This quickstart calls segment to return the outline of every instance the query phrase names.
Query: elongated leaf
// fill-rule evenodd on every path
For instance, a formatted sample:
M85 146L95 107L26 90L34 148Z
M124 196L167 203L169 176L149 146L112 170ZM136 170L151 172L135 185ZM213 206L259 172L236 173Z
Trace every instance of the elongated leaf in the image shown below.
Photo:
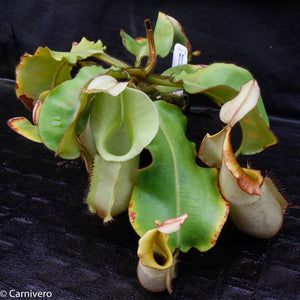
M171 249L178 248L184 252L188 251L191 247L195 247L201 251L205 251L214 246L228 214L228 205L219 192L217 181L217 170L213 168L200 168L195 162L196 153L194 144L188 141L185 135L186 120L178 108L170 104L159 101L155 103L159 112L160 122L160 128L155 138L148 147L153 157L153 163L148 167L139 171L135 175L135 186L130 204L129 214L131 223L138 234L142 235L152 228L155 221L169 219L188 213L189 217L183 225L178 233L171 234L169 242Z
M141 91L127 87L123 92L116 96L101 92L97 93L92 103L90 123L98 153L106 160L111 161L125 161L130 159L139 154L152 140L156 134L159 122L157 110L153 103L147 95Z
M218 63L205 67L199 65L198 68L187 65L172 68L163 73L162 75L169 76L174 82L183 82L183 86L186 91L190 93L203 93L211 97L214 102L220 106L230 100L237 96L242 85L253 79L253 76L246 70L237 66L232 64ZM242 128L243 134L241 146L237 152L247 155L256 153L261 151L267 147L275 144L277 140L273 133L268 129L269 125L269 121L261 97L260 97L256 108L249 112L240 122ZM161 90L161 86L157 88Z
M94 78L106 72L102 67L94 66L82 68L75 78L64 82L51 91L46 97L42 106L39 119L39 131L41 138L46 146L64 158L69 159L73 159L79 157L80 153L76 139L76 130L79 117L86 108L88 104L88 94L82 93L82 89Z
M19 99L23 101L26 106L31 110L33 107L39 96L42 92L53 88L62 82L71 78L71 74L70 73L73 65L75 65L78 60L80 60L103 53L103 46L100 40L97 43L91 42L84 38L83 37L79 44L74 44L70 52L63 52L53 51L46 47L39 47L34 55L26 54L22 57L21 61L16 71L16 79L17 85L16 92Z

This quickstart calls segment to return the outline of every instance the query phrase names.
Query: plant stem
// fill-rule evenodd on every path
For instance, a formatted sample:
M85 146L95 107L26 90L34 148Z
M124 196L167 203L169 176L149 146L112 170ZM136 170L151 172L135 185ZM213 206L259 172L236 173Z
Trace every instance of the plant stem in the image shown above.
M146 72L151 71L152 73L154 66L155 68L156 60L156 54L153 62L153 57L152 57L148 65L150 70L146 70L147 65L145 69L132 67L126 63L105 53L97 54L97 58L106 63L110 65L114 65L114 66L126 69L127 72L132 76L136 77L141 81L143 81L147 83L160 85L174 87L178 87L182 88L183 87L182 83L177 83L170 81L169 77L167 76L163 76L154 74L150 74Z
M151 84L173 87L178 87L182 89L183 89L183 84L179 82L172 82L168 76L164 76L155 74L151 74L147 75L144 69L138 68L130 68L126 70L130 76L136 77L139 81Z
M144 81L148 83L152 83L153 84L166 86L173 87L178 87L183 88L183 84L179 82L174 82L170 81L169 77L168 76L164 76L153 74L151 74L147 76Z
M153 31L149 19L146 19L145 21L145 25L147 34L148 44L149 54L147 63L145 69L144 69L146 74L149 74L153 72L155 68L157 60L156 57L156 50L155 46L154 37Z

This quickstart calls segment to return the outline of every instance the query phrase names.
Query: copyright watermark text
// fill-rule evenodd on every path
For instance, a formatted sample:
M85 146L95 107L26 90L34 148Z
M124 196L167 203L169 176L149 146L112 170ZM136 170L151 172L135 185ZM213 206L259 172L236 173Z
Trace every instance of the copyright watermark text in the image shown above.
M0 298L4 298L8 297L13 298L30 298L28 299L37 298L51 298L52 296L52 292L50 291L36 291L32 290L24 291L20 291L13 289L9 290L0 290Z

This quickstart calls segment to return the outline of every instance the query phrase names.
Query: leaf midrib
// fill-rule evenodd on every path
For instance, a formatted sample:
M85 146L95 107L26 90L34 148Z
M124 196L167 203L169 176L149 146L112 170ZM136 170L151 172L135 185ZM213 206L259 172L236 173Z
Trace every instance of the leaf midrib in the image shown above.
M166 131L163 125L161 124L160 123L160 128L165 137L171 151L172 155L174 171L175 183L175 188L176 208L176 216L172 216L175 217L181 216L180 215L180 189L179 180L178 165L177 163L175 150L172 146L172 143L169 137L166 133ZM180 237L178 233L176 233L177 239L177 248L179 248L180 242Z

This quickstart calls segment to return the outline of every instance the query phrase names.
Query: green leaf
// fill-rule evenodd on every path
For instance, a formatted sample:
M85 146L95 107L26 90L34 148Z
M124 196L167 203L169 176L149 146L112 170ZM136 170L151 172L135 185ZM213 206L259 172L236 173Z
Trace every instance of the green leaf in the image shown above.
M111 161L125 161L130 159L139 154L152 140L156 134L159 126L158 114L156 108L150 98L144 92L131 88L126 88L123 92L116 96L101 92L95 95L91 108L90 123L98 153L106 160Z
M80 153L76 137L76 131L79 118L87 107L89 98L88 94L82 93L82 89L95 77L107 72L108 71L98 66L89 66L81 69L75 78L64 82L52 90L45 98L40 112L39 123L39 131L41 138L46 146L65 159L73 159L79 157Z
M33 125L29 120L24 117L15 117L17 118L13 118L8 121L8 124L10 128L19 134L32 141L40 143L42 142L38 132L38 130L37 126Z
M226 102L237 96L240 90L241 86L253 78L250 72L242 68L232 64L217 63L206 67L200 65L196 66L187 65L175 67L166 71L161 75L169 76L172 81L177 82L182 82L185 90L189 93L203 93L209 96L214 102L220 106ZM261 96L256 107L244 117L240 122L242 128L243 134L242 142L238 152L247 155L256 153L261 151L267 147L276 143L277 140L273 133L269 130L269 122ZM159 90L165 91L165 88L158 87Z
M70 72L72 67L64 61L56 61L51 56L48 48L39 47L34 55L26 54L22 57L21 61L16 70L16 80L17 84L16 93L18 98L31 110L38 99L40 94L44 91L51 89L62 82L71 78Z
M173 49L175 44L178 43L185 46L188 50L189 56L189 61L191 58L191 45L185 34L185 33L180 23L174 18L170 16L167 16L169 20L172 24L174 29L174 36L172 48ZM198 55L200 54L195 54Z
M141 63L142 58L147 56L149 55L147 39L143 38L137 40L128 35L125 31L121 30L120 35L122 37L122 41L125 48L131 53L136 56L136 66L139 66Z
M78 60L82 60L87 58L90 57L96 57L100 54L104 53L104 47L101 41L99 40L95 43L96 42L88 41L84 36L81 41L77 44L78 43L73 43L73 45L70 51L71 52L62 52L49 50L49 51L51 55L55 60L60 61L64 59L71 65L75 65Z
M152 228L156 219L161 221L180 216L188 212L189 216L179 232L170 235L169 245L172 249L177 248L184 252L188 251L191 247L195 247L201 251L205 251L213 247L226 220L229 208L227 203L222 197L219 191L217 170L213 168L201 168L195 162L196 152L194 144L186 139L185 133L186 119L176 106L159 101L154 103L159 111L160 127L156 136L148 147L153 157L153 163L148 167L138 171L135 175L135 185L130 205L129 213L131 224L139 235L143 235Z
M154 32L154 38L157 55L161 57L166 57L172 49L174 37L174 28L172 23L167 15L161 12L159 12Z
M156 50L156 54L160 57L165 57L173 50L175 43L180 43L187 47L190 54L191 47L189 42L178 21L171 17L161 12L159 12L154 32L154 39ZM126 33L122 30L120 34L121 35L123 44L128 51L133 54L137 57L137 64L139 65L143 57L149 56L148 46L148 42L146 38L139 38L135 39L131 37Z
M270 129L268 127L262 120L261 116L257 108L255 108L250 112L239 122L242 129L243 135L241 144L239 148L236 153L237 156L240 152L245 155L249 155L257 153L262 151L266 148L277 143L277 139Z
M44 91L52 89L62 82L71 78L71 70L77 61L93 56L96 56L103 53L103 46L101 41L96 42L98 43L91 42L84 38L83 37L79 44L74 44L70 52L63 52L53 51L46 47L39 47L34 55L26 54L21 59L21 61L16 71L16 79L17 85L16 92L19 99L23 101L28 108L32 109L40 94Z

